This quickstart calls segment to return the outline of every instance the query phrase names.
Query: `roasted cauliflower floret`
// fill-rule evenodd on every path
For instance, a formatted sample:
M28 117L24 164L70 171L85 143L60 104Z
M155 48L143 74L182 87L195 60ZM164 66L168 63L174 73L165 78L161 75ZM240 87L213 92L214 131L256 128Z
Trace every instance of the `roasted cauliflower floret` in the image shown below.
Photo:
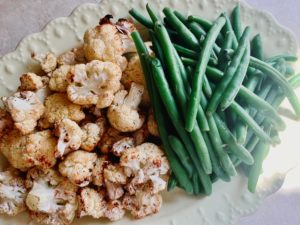
M20 177L16 171L12 170L6 170L8 171L0 172L0 214L5 214L10 216L14 216L26 210L25 201L26 196L27 192L25 186L24 180Z
M107 203L107 207L105 213L105 218L106 216L109 220L114 221L120 220L125 215L125 211L123 207L121 202L118 200L112 200Z
M103 176L104 169L109 163L105 157L101 157L96 160L95 165L92 172L92 183L95 185L100 187L103 186L104 182L104 174Z
M108 128L106 132L105 132L98 145L102 153L106 154L106 153L110 152L114 143L126 137L125 135L124 135L119 131L111 127L109 128Z
M126 149L134 147L135 145L134 139L130 137L125 137L118 141L113 144L112 149L112 153L117 156L121 156L122 154Z
M104 170L104 176L105 180L113 183L120 184L126 184L127 180L127 179L126 175L125 175L122 167L115 165L108 165Z
M48 54L38 54L40 55L33 54L32 57L34 59L40 63L42 69L45 73L49 73L55 70L55 69L57 65L57 59L54 54L50 53L46 53Z
M116 129L122 132L132 132L141 128L144 122L144 116L140 115L138 111L138 105L140 104L144 89L144 87L138 84L132 83L129 93L127 91L123 90L117 92L114 99L113 104L109 107L108 111L107 116L111 125Z
M103 192L94 190L95 189L89 188L87 187L80 190L80 192L78 198L79 205L77 214L79 218L86 216L90 216L96 219L103 217L106 210L106 206L105 195Z
M76 197L77 187L67 180L61 177L53 183L49 180L49 176L40 171L40 176L35 177L35 180L32 181L32 186L30 191L27 196L26 200L26 204L30 211L30 215L32 219L42 224L49 225L56 225L60 224L64 225L71 224L75 216L77 208L77 201ZM56 173L53 172L49 174Z
M20 84L19 90L24 91L35 91L43 87L44 85L43 79L42 77L37 75L34 73L26 73L21 75L20 80L21 86Z
M127 187L130 194L134 194L137 188L140 188L142 184L146 184L149 180L152 184L151 189L151 193L155 194L165 189L166 185L165 177L164 176L168 174L169 169L169 165L167 160L163 152L159 147L154 144L150 143L145 143L136 147L125 150L122 155L120 161L120 165L124 167L128 176L133 176L133 178Z
M137 191L135 195L132 196L128 194L127 193L123 200L123 205L125 209L130 211L132 215L133 216L138 219L140 219L148 215L155 214L153 213L158 213L162 205L162 196L159 194L152 194L147 192L141 191Z
M66 95L62 93L56 93L47 97L45 103L45 112L43 116L42 121L44 123L48 126L52 126L53 124L58 123L63 119L67 118L76 122L79 122L85 118L85 115L80 106L73 103L69 101Z
M81 129L76 122L66 118L67 119L64 119L56 125L56 127L55 131L57 136L59 137L58 140L56 152L56 157L61 157L67 154L72 151L78 150L80 147L82 142L81 142L83 134L82 130Z
M124 191L123 186L124 185L115 183L109 181L105 181L105 185L107 190L108 198L111 200L116 200L120 198L124 195Z
M109 62L103 62L95 60L87 64L81 64L75 65L71 71L68 76L69 83L70 83L67 89L68 98L73 102L80 105L95 105L99 108L105 108L109 106L112 102L114 93L118 90L120 86L121 72L120 68L116 64Z
M87 186L92 180L92 177L93 169L95 165L97 159L97 155L95 153L91 153L79 150L69 154L64 161L59 164L59 170L62 175L66 177L74 184L78 186L83 187Z
M67 65L63 65L61 66L52 72L49 83L49 86L50 90L58 92L66 92L67 87L68 85L67 76L70 70L71 70L71 66Z
M105 130L105 127L101 120L99 123L88 123L84 125L81 127L82 131L82 137L81 141L82 141L81 145L81 149L85 150L86 151L93 151L95 147L96 147L102 136Z
M34 182L40 179L48 183L52 186L56 186L65 179L65 178L60 175L59 172L52 168L44 169L43 169L35 167L27 171L25 183L25 187L30 190L33 186Z
M134 139L136 145L139 145L146 142L147 139L150 135L147 125L147 123L144 123L142 127L138 130L133 133L132 135Z
M153 113L152 109L149 113L147 123L147 127L150 134L154 136L159 137L159 134L158 127L153 114Z
M34 166L40 167L45 169L53 167L55 165L56 161L55 155L56 143L57 142L55 137L53 137L50 130L46 130L27 135L22 135L18 130L13 130L2 137L0 144L0 149L4 156L7 158L11 165L18 169L22 170L26 170Z
M45 108L43 104L35 93L30 91L26 91L22 92L16 92L13 96L7 97L3 97L2 99L4 103L14 122L15 127L23 133L21 134L27 134L33 131L37 124L37 120L43 115Z
M0 138L6 133L13 128L13 122L11 117L9 113L5 110L1 108L0 109Z

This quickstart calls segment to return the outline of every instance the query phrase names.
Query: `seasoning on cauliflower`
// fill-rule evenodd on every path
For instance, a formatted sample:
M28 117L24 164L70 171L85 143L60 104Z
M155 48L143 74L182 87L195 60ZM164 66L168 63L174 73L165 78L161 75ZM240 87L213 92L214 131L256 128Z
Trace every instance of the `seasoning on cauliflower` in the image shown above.
M25 187L24 180L21 178L16 170L9 170L1 172L0 173L0 214L5 214L10 216L14 216L26 210L25 201L26 196L27 192Z
M110 152L114 143L126 137L125 135L124 135L119 131L111 127L109 128L108 128L106 132L105 132L98 145L101 151L101 152L105 154Z
M61 157L67 154L72 151L78 150L80 148L82 139L83 133L81 129L76 122L73 121L67 118L61 121L55 125L56 127L55 132L58 137L59 137L58 140L55 157Z
M56 138L52 136L51 132L50 130L46 130L27 135L22 135L18 130L12 130L12 131L3 136L0 142L0 150L3 154L8 160L12 166L23 171L35 166L46 169L54 166L56 162L55 154L56 144Z
M106 216L109 220L114 221L120 220L125 215L125 211L123 207L121 202L118 200L112 200L107 203L107 207L105 213L105 218Z
M71 224L75 216L77 208L77 201L76 197L77 187L67 180L56 174L57 179L54 183L49 178L57 172L48 172L44 175L42 171L39 171L40 176L36 176L32 182L32 186L30 191L27 196L26 200L26 204L30 211L31 218L39 223L47 225L56 225L60 224L64 225Z
M125 137L118 141L113 144L112 149L112 153L117 156L121 156L123 152L127 149L135 146L135 143L133 138L129 137Z
M99 187L103 186L104 182L104 178L103 173L105 167L109 164L108 160L104 157L101 157L96 160L95 165L92 172L92 182L95 186L99 186Z
M11 117L9 113L5 110L1 108L0 109L0 138L6 133L13 128L13 122Z
M43 71L46 73L50 73L50 72L54 71L57 65L57 58L51 53L46 53L48 54L43 54L35 55L37 54L32 54L32 58L39 62Z
M130 194L134 194L138 188L140 188L142 184L146 184L150 180L152 184L152 188L151 193L155 194L165 189L166 183L164 176L168 174L169 169L169 165L167 160L163 152L159 147L154 144L150 143L145 143L136 147L125 150L122 155L120 161L120 165L126 168L125 171L128 176L133 176L133 178L127 186L127 188Z
M126 175L125 175L122 167L115 165L108 165L104 170L104 176L105 180L109 181L113 183L122 184L126 184L127 180L127 179Z
M74 65L78 63L83 63L85 62L85 58L83 48L81 47L79 48L74 48L71 50L63 53L57 57L57 63L60 65Z
M123 200L123 205L125 209L130 211L132 215L133 216L138 219L140 219L148 215L150 215L158 212L160 209L162 205L162 196L159 194L152 194L147 192L141 191L137 191L135 195L131 196L133 195L126 194Z
M37 124L37 120L43 115L45 108L43 104L35 93L30 91L25 91L21 92L16 92L13 96L7 97L3 97L2 99L4 103L14 122L15 127L23 133L21 134L27 134L33 131Z
M105 131L105 125L103 124L106 121L102 120L98 122L100 123L88 123L84 125L81 127L82 131L81 148L82 149L86 151L93 151L95 147L96 147L102 136Z
M44 85L43 79L42 77L37 75L34 73L26 73L21 75L20 80L21 84L19 88L20 91L35 91L43 87Z
M79 122L85 118L85 115L81 108L81 106L75 104L69 101L66 95L62 93L56 93L47 97L45 103L45 112L42 119L42 123L44 124L43 128L48 128L48 127L60 122L63 119L67 118L76 122Z
M124 190L121 184L113 183L114 182L105 181L105 185L107 190L108 198L111 200L116 200L120 198L124 195Z
M110 20L113 16L108 15L100 20L100 25L90 29L85 33L84 38L84 45L85 57L90 61L95 60L107 61L112 62L117 64L121 67L122 71L126 68L127 64L127 60L123 55L129 52L136 51L132 39L131 41L130 33L135 29L133 23L129 21L124 20L120 20L116 25L112 24Z
M49 86L50 90L58 92L66 92L67 87L68 85L67 76L72 67L68 65L63 65L61 66L52 72L49 83Z
M147 126L149 133L154 136L159 137L159 134L158 127L153 114L153 113L152 109L149 113L148 117Z
M79 150L68 154L66 158L66 159L59 164L59 170L62 175L66 177L74 184L78 186L83 187L87 186L92 180L92 177L93 169L95 165L97 159L97 155L95 153L91 153Z
M138 109L138 105L140 104L144 89L144 87L136 83L132 83L129 93L127 91L123 90L117 92L114 99L113 104L109 107L108 111L107 116L111 125L116 129L122 132L132 132L137 130L143 126L144 120L144 116L139 115Z
M79 205L78 208L78 212L77 214L79 218L81 218L85 216L91 216L96 219L103 217L106 210L106 206L105 195L103 192L94 190L94 189L86 187L86 188L81 189L78 198Z
M87 64L78 64L73 67L68 75L69 85L67 89L68 98L73 102L80 105L95 105L99 108L105 108L109 106L112 102L114 93L118 90L120 86L121 72L120 68L116 64L109 62L103 62L95 60Z

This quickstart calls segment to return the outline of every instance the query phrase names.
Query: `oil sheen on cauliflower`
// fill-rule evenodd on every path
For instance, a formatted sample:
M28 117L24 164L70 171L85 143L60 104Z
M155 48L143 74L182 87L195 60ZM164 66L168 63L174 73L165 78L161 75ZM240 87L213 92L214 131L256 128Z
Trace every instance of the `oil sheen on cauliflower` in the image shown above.
M144 116L140 115L138 111L138 107L140 103L143 94L144 88L143 86L132 82L129 93L124 90L118 91L115 96L113 103L109 108L107 116L111 125L116 129L122 132L132 132L141 128L144 122Z
M75 65L69 74L68 79L70 83L67 89L68 98L75 104L84 105L95 105L99 108L106 108L112 103L114 94L120 87L121 71L118 65L110 62L103 62L95 60L87 64L79 64Z
M43 104L35 93L30 91L25 91L21 92L16 92L13 96L9 97L3 97L2 99L7 109L11 116L14 121L15 127L23 133L21 134L27 134L32 132L35 128L37 124L37 120L43 115L45 108Z
M20 78L21 86L20 84L19 90L24 91L35 91L43 87L44 85L43 79L42 77L37 75L34 73L24 73L26 74L22 74Z
M18 172L13 169L2 172L0 172L0 214L6 214L4 215L14 216L26 210L25 201L26 196L27 192L25 186L24 180L19 176Z

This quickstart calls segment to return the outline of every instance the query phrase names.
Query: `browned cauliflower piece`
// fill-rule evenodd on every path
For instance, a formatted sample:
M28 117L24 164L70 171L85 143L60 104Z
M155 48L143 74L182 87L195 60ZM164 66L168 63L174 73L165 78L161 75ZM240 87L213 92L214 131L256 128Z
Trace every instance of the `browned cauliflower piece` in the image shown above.
M162 205L162 196L159 194L152 194L148 192L141 191L137 191L135 195L132 195L126 194L123 200L123 206L125 209L130 211L132 215L133 216L138 219L140 219L146 216L157 213L160 209Z
M150 134L154 136L159 137L159 133L157 124L154 117L153 112L151 109L148 116L147 125L147 127Z
M56 129L55 130L56 135L59 137L58 140L55 157L61 157L67 154L72 151L78 150L80 147L82 142L81 142L83 134L82 130L81 129L76 122L66 118L61 121L55 125Z
M143 94L144 88L143 86L135 83L132 83L129 93L127 91L123 90L117 92L114 99L113 104L109 107L108 111L107 116L111 125L116 129L122 132L132 132L137 130L143 126L144 120L144 116L139 114L138 109Z
M102 120L97 123L88 123L84 125L81 127L82 131L82 138L81 149L85 150L86 151L93 151L95 147L96 147L102 136L105 131L105 125L102 123L106 123Z
M75 104L69 101L66 95L67 94L60 93L56 93L47 97L45 103L45 112L43 116L42 121L45 125L44 124L43 128L46 128L60 122L63 119L67 118L76 122L79 122L85 118L85 115L81 108L81 106Z
M0 214L5 214L10 216L14 216L26 210L25 200L27 193L24 180L21 178L16 170L9 170L1 172L0 173Z
M33 172L39 174L39 176L30 176L32 185L26 199L26 205L30 211L30 215L33 220L39 223L47 225L64 225L71 224L76 214L77 206L77 199L76 197L77 187L67 180L60 176L56 171L46 171L47 174L43 173L43 171ZM54 182L50 179L55 178Z
M90 61L95 59L103 61L109 61L118 64L123 71L127 65L127 61L123 54L130 52L135 52L136 50L132 40L130 34L135 28L132 22L125 20L121 20L115 25L110 22L111 16L107 16L100 21L100 25L90 29L85 33L84 38L84 46L85 54L86 58Z
M124 191L123 186L122 184L114 183L106 180L105 183L106 188L107 190L108 198L111 200L115 200L119 199L124 195Z
M132 135L134 139L136 145L139 145L145 142L146 142L147 139L150 135L147 125L147 123L144 123L144 124L139 130L135 131Z
M42 77L37 75L34 73L26 73L21 75L20 80L21 84L19 88L20 91L35 91L43 87L44 85L43 79Z
M50 168L54 166L56 162L55 153L57 139L53 137L50 130L46 130L27 135L22 135L18 130L13 130L2 137L0 144L0 150L10 163L14 167L21 170L26 170L34 166L40 167L45 169Z
M95 185L100 187L103 186L104 182L104 174L103 176L104 169L109 163L107 159L105 157L101 157L96 160L95 165L92 172L92 183Z
M125 135L124 135L119 131L114 128L110 127L111 128L108 128L106 132L105 132L98 145L102 153L106 154L106 153L110 152L114 143L126 137Z
M60 65L74 65L80 63L85 63L85 59L83 46L78 48L74 48L71 50L63 53L57 57L57 63Z
M68 75L68 79L70 83L67 89L68 98L73 102L80 105L95 105L99 108L106 108L112 103L114 94L120 87L121 71L118 65L110 62L103 62L95 60L87 64L78 64L73 67Z
M116 221L121 219L125 215L125 211L122 204L119 200L112 200L107 203L107 207L105 213L105 217L112 221Z
M105 181L108 181L113 183L122 184L126 184L127 180L127 176L124 173L124 171L122 167L117 165L108 165L104 170L104 175Z
M92 178L93 169L97 160L97 156L95 153L91 153L84 151L78 150L67 155L66 159L59 164L59 170L62 175L66 177L74 184L78 186L83 187L87 186L92 180L93 176Z
M40 55L34 54L33 53L32 58L39 62L43 71L46 73L49 73L55 70L57 65L57 59L54 54L50 53L45 53L47 54L38 54Z
M113 144L112 149L112 153L117 156L121 156L123 152L127 149L135 146L135 142L133 138L129 137L125 137L118 141Z
M127 188L130 194L134 194L137 189L148 182L151 182L151 189L150 193L155 194L165 189L166 185L165 177L169 171L169 165L167 160L163 152L159 147L154 144L150 143L144 143L144 144L125 150L122 155L120 161L120 165L124 167L127 175L133 177L133 178L127 186Z
M77 214L79 218L81 218L85 216L90 216L96 219L103 217L106 210L106 206L105 195L103 192L94 190L94 189L86 187L86 188L81 189L78 198L79 205Z
M50 90L58 92L66 92L68 84L67 77L68 74L72 67L69 65L63 65L61 66L52 72L49 83L49 86Z
M11 117L9 113L5 110L1 108L0 109L0 138L6 133L10 131L13 127L13 125L14 125Z
M37 124L37 120L43 115L45 108L43 104L35 93L30 91L24 91L22 92L16 92L13 96L7 97L3 97L2 99L4 103L14 122L16 128L22 132L22 134L27 134L32 132L35 128Z

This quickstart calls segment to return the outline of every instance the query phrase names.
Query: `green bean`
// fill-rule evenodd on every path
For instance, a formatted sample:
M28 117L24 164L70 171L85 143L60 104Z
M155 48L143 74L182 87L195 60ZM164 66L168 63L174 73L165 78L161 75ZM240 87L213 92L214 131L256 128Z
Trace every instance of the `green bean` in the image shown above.
M156 13L155 13L153 8L151 7L149 3L147 3L146 6L147 11L154 25L155 23L156 22L160 20Z
M193 193L194 195L198 195L201 194L201 190L200 183L201 183L197 174L195 173L194 173L192 178L193 182L193 191L194 189Z
M174 44L174 46L178 53L185 57L192 58L192 59L196 59L198 56L199 55L195 52L180 45L176 44Z
M295 73L294 68L293 70L293 66L292 68L291 66L287 64L286 67L286 76L289 77L294 75Z
M300 74L299 74L292 76L289 80L290 85L295 89L299 87L300 85Z
M189 16L188 19L189 22L195 22L199 24L205 28L207 30L211 29L212 25L213 27L213 22L210 21L203 18L202 18L195 16Z
M252 56L261 60L263 60L264 56L263 58L263 47L262 40L260 34L258 34L254 36L251 42L251 54Z
M243 122L239 119L237 122L236 129L236 135L237 143L240 144L244 144L246 142L246 138L248 129L248 125Z
M164 117L165 113L158 111L163 109L160 99L157 92L154 87L150 73L150 69L149 68L148 63L144 57L149 54L147 48L145 45L138 32L136 31L131 34L131 35L136 47L137 51L139 55L142 66L144 73L147 87L153 107L154 111L155 118L158 124L158 128L159 132L164 148L166 154L170 164L171 168L179 183L183 189L189 193L192 193L193 189L191 182L188 178L188 175L185 170L179 162L177 158L171 149L169 145L167 137L168 133L166 129L166 121ZM209 187L208 190L209 193Z
M234 54L233 58L230 64L225 71L221 81L218 85L211 99L207 108L207 113L208 115L212 115L216 110L221 100L223 93L227 87L235 73L238 67L244 53L247 47L250 34L250 29L251 28L247 27L244 32L240 40L239 46L238 47Z
M197 23L196 22L192 22L188 24L188 26L189 28L196 37L196 38L200 39L202 36L206 36L206 34L207 34L205 30L203 30L201 26Z
M248 67L250 60L250 46L247 47L243 57L242 58L240 64L237 69L232 79L225 90L223 94L222 99L220 104L221 108L223 111L231 105L238 93L246 75Z
M195 125L198 106L200 102L200 98L202 86L203 79L209 59L209 56L218 34L222 28L224 26L225 22L224 18L220 17L216 20L216 21L211 29L208 33L202 50L199 56L199 59L195 69L195 74L193 78L192 87L192 89L188 103L188 109L187 114L186 127L185 125L186 130L191 131Z
M217 127L220 133L221 137L228 146L229 148L227 149L239 159L248 165L250 165L254 163L253 158L249 152L241 145L237 144L233 136L229 130L226 126L226 124L221 120L217 114L216 114L213 116L216 122Z
M187 17L180 13L179 11L175 10L174 9L174 13L179 20L184 24L187 25Z
M282 74L268 64L264 62L254 58L251 58L250 65L251 66L265 73L276 83L280 86L289 100L298 118L300 118L300 104L297 96L288 82L283 76Z
M190 158L189 157L186 153L187 151L184 146L178 138L174 136L169 136L168 138L170 146L176 154L177 156L180 160L183 166L189 175L190 178L193 172L193 168L190 162Z
M225 70L225 69L229 62L230 58L228 56L228 52L227 54L228 49L231 49L233 39L233 35L232 32L227 32L225 36L225 40L222 47L220 52L218 56L219 59L218 64L218 68L221 70Z
M154 26L151 20L147 18L143 15L138 12L137 10L133 9L132 8L129 12L130 15L141 24L146 27L153 30Z
M169 192L175 189L175 188L178 184L177 179L176 181L176 177L173 172L170 176L169 181L168 179L167 191Z
M164 8L163 11L166 17L173 28L173 29L177 31L178 35L181 37L183 42L188 46L193 49L199 49L199 42L192 32L181 22L170 8Z
M242 33L241 17L240 14L240 4L238 3L236 7L233 9L231 17L232 21L232 25L235 35L237 38L238 40L241 37Z
M279 60L279 59L283 59L288 62L296 62L298 58L296 56L290 55L278 55L273 57L272 57L265 60L265 62L269 63Z
M228 13L223 12L225 13L220 14L225 18L226 22L225 25L223 29L224 34L228 33L226 32L231 32L231 33L235 34L234 30L233 30L231 22L227 14ZM234 34L233 36L232 48L235 49L238 47L238 40L236 36Z
M154 51L156 57L161 61L163 66L165 67L165 62L163 52L160 46L159 42L156 37L153 31L151 30L150 29L149 34L150 38L152 42L153 51Z
M250 192L254 193L257 185L258 180L262 170L262 165L264 160L268 154L270 149L270 147L268 144L261 142L260 142L256 148L253 154L253 156L255 160L254 164L250 167L250 170L248 180L248 188Z
M185 57L181 57L182 62L186 65L193 66L195 67L197 63L195 60ZM216 65L218 63L214 58L210 57L209 60L209 65Z
M194 147L193 147L189 137L183 128L183 123L179 113L177 109L175 101L170 90L169 85L165 77L159 61L154 59L152 62L152 67L154 80L158 89L158 91L162 97L161 98L164 104L170 118L177 132L184 144L191 158L199 176L204 187L204 191L208 196L212 190L212 186L210 178L204 171L200 165Z

